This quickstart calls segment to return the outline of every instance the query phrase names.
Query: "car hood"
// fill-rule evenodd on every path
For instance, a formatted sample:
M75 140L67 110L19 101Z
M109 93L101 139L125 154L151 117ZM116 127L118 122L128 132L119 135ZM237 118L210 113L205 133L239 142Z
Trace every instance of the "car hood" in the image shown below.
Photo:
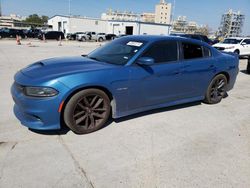
M54 77L58 77L70 74L80 73L83 72L94 71L113 68L115 65L108 64L103 62L99 62L85 57L81 56L77 57L55 58L43 60L30 65L27 67L21 70L22 73L27 76L31 78L39 78Z
M213 47L226 47L224 48L234 46L238 44L232 44L220 43L216 43L218 44L214 44Z

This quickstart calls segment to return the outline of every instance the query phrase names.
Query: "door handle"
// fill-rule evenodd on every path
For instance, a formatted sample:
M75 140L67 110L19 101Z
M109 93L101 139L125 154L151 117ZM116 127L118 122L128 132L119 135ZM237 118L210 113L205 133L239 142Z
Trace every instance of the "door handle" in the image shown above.
M210 65L209 68L215 68L215 65Z

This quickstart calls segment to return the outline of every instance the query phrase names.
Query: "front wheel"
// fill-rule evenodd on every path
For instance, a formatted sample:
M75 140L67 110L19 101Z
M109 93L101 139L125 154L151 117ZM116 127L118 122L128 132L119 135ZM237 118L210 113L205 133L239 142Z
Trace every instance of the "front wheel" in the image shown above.
M215 76L211 82L209 86L205 95L205 99L204 102L210 104L215 104L219 103L222 99L222 98L226 96L227 79L225 75L221 74Z
M78 134L85 134L93 132L103 127L108 120L110 113L111 109L110 104L110 100L108 96L102 91L97 89L87 89L79 92L72 96L66 105L65 108L63 116L65 124L73 131Z
M87 40L85 39L87 38L83 37L82 36L81 41L85 42Z
M98 40L99 42L103 42L104 40L101 36Z

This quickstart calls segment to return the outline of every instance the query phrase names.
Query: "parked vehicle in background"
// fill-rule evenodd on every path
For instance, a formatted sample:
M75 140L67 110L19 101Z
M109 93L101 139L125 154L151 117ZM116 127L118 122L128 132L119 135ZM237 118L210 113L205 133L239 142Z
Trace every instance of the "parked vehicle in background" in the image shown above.
M170 34L173 36L178 36L183 37L190 38L205 42L209 44L209 45L213 45L213 41L208 38L207 36L198 34Z
M120 34L119 36L118 34L116 38L121 38L122 37L129 36L125 34Z
M220 42L220 40L219 39L215 39L211 41L213 42L211 43L216 44Z
M2 28L0 31L0 38L15 38L17 35L22 38L26 38L26 36L23 30L18 29Z
M250 38L234 37L229 37L231 38L226 38L223 42L219 43L218 43L212 46L221 51L229 52L233 52L239 55L240 56L250 56Z
M118 118L145 111L179 104L197 101L203 101L209 104L214 104L219 103L234 86L239 69L239 62L238 55L223 53L203 42L195 40L179 37L161 36L145 36L130 36L117 39L95 50L86 56L63 58L55 58L39 61L17 72L14 78L15 80L12 86L11 91L14 102L14 112L16 116L22 124L32 129L45 130L60 129L62 125L66 124L70 129L79 134L89 133L97 130L105 126L110 116L114 118Z
M76 36L79 34L83 34L86 32L78 32L74 33L68 33L67 35L67 39L70 40L76 40Z
M38 38L39 33L41 33L41 30L39 29L30 29L25 31L25 35L29 38Z
M80 33L76 34L76 40L81 41L85 41L90 40L90 36L86 33L88 32L82 32L84 33Z
M105 36L106 40L114 40L117 36L118 35L112 34L106 34Z
M86 32L88 36L89 34L89 40L93 40L96 41L101 42L105 40L106 40L106 34L104 33L88 32Z
M60 31L46 31L48 32L43 32L39 33L38 38L38 39L43 40L43 35L45 38L46 39L51 39L60 40L60 36L62 41L64 39L65 39L64 33Z

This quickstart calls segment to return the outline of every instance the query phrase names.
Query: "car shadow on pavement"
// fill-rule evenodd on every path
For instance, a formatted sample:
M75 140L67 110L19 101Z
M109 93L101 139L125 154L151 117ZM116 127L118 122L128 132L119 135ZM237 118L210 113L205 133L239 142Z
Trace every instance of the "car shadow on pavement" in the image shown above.
M241 70L240 72L245 74L250 75L247 71L248 70Z
M149 115L163 112L172 111L176 110L190 107L198 105L201 105L202 102L201 101L197 101L195 102L189 103L177 105L176 106L172 106L163 108L156 109L143 112L142 112L135 114L124 117L118 118L119 119L114 119L114 122L118 123L124 121L126 121L132 119L138 118L140 117Z

